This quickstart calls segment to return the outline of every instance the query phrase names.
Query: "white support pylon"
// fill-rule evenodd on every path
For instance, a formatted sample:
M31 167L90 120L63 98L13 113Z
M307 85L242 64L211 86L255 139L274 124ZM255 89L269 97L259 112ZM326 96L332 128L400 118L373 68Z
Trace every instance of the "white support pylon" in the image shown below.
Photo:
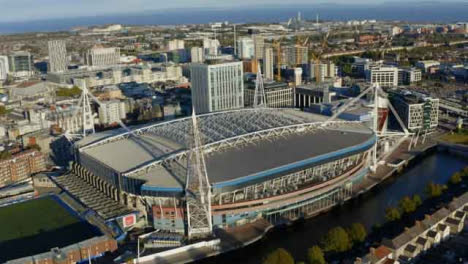
M77 84L76 84L82 91L78 104L78 108L75 111L73 118L75 118L78 112L78 109L81 109L82 120L82 131L81 135L84 139L89 133L95 134L94 120L94 116L92 112L91 103L90 105L89 91L87 88L86 81L82 79L77 79Z
M258 64L257 75L255 88L253 104L253 108L265 108L266 106L266 98L264 88L263 76L262 75L260 64Z
M95 134L94 119L94 115L91 108L91 101L93 101L99 105L99 107L103 107L102 103L93 94L88 91L85 80L77 79L77 85L82 91L81 95L78 102L78 106L75 110L73 114L73 120L76 116L81 108L82 114L82 132L80 135L76 135L72 134L68 131L65 132L65 136L69 139L75 136L81 137L83 138L90 134ZM135 134L119 119L119 125L128 132L135 137Z
M378 84L374 84L368 88L356 97L353 98L348 102L343 105L328 119L323 123L322 122L321 128L326 126L335 119L347 109L359 100L365 95L372 91L374 100L373 113L373 123L372 128L375 134L378 138L378 141L383 140L388 140L389 137L401 137L401 139L392 147L390 151L378 157L378 146L379 142L376 143L371 151L371 154L369 158L370 166L371 170L375 172L378 165L394 151L397 149L400 144L406 140L410 136L414 134L410 133L406 127L390 101L388 101L388 106L394 115L402 129L404 133L387 132L379 131L378 123L379 117L379 96L381 95L387 98L387 94L382 90Z
M187 213L187 235L189 239L211 236L212 232L211 199L211 188L209 183L203 151L203 146L200 132L199 131L195 111L193 108L192 119L192 126L189 133L188 132L187 141L189 150L187 154L187 173L185 193Z

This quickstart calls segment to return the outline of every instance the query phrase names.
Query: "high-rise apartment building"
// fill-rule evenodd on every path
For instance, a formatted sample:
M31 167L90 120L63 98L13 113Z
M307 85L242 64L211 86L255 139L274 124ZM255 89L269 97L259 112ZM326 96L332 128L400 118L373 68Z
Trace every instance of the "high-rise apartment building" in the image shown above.
M168 51L171 51L185 49L185 44L184 40L174 39L169 41L167 47Z
M282 59L281 63L284 65L288 65L293 66L297 65L308 64L308 49L309 48L296 45L292 45L294 46L287 46L282 48Z
M89 66L103 66L114 65L119 64L120 60L120 49L118 48L109 48L95 47L90 50L87 53L85 57L86 63Z
M191 50L191 62L194 63L203 63L204 61L204 52L203 48L199 47L192 47Z
M215 56L218 55L218 52L220 44L218 40L216 39L212 39L207 38L203 39L203 46L205 54L211 55Z
M244 37L237 40L237 54L239 58L244 59L250 59L254 58L255 52L255 47L253 39L245 37Z
M243 70L243 66L242 62L222 62L224 63L208 64L193 64L191 68L192 100L194 108L197 114L211 112L242 108L244 105L244 93Z
M322 82L327 78L334 78L336 75L336 70L335 65L333 62L321 63L317 64L313 61L311 61L310 66L310 78L313 79L317 79L317 78ZM318 76L315 75L319 74L318 75ZM318 66L318 71L317 69Z
M315 64L317 63L312 62L310 68L310 78L313 80L317 80L317 79L321 82L323 82L324 81L327 74L327 65L323 63Z
M8 57L6 56L0 56L0 81L3 81L7 79L7 76L9 72L9 68Z
M49 67L48 71L51 72L57 73L58 72L63 72L67 70L67 59L66 44L64 40L52 40L48 42L49 62Z
M367 72L366 77L369 82L373 84L377 83L382 87L389 88L398 86L398 69L397 67L387 66L378 66L370 68Z
M105 101L100 104L98 113L99 115L99 120L101 125L110 125L115 124L120 122L121 120L126 118L126 115L125 102L117 100L111 100L109 101Z
M265 80L273 80L274 78L274 57L273 48L269 47L267 47L264 49L263 60L263 76Z
M33 73L33 60L32 56L29 52L23 51L19 51L21 52L16 52L8 56L8 58L9 72L15 77L30 77Z
M254 58L258 60L262 59L264 55L264 51L265 47L264 37L259 35L255 35L254 37L253 35L254 49Z

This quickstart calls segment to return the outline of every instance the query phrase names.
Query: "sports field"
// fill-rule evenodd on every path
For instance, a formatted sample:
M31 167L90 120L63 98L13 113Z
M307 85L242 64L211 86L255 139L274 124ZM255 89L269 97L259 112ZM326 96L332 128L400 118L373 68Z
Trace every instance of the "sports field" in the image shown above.
M2 252L0 255L0 263L9 259L13 259L45 252L54 247L62 247L70 245L95 236L100 232L86 222L82 221L57 200L53 197L44 197L37 199L23 202L4 207L0 207L0 248Z

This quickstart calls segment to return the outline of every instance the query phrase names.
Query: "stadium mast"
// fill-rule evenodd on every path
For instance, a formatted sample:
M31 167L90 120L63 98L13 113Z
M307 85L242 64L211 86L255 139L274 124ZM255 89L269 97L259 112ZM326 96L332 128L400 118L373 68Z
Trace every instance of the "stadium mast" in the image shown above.
M80 79L77 80L77 85L82 91L81 96L78 103L78 107L75 112L74 116L76 116L78 109L81 109L82 113L82 121L81 119L82 125L82 132L81 136L84 138L85 137L90 133L94 134L95 132L94 121L94 116L92 112L91 105L90 94L85 81L86 80Z
M203 153L201 137L200 131L198 130L197 119L194 108L192 114L192 126L188 134L187 139L189 150L187 154L187 175L185 192L187 211L187 234L189 239L195 238L206 237L212 235L211 197L211 190L207 174L205 161Z
M361 98L367 94L373 93L374 100L373 111L373 127L372 129L379 141L374 146L371 158L371 170L375 172L379 164L383 163L407 138L412 137L408 149L410 149L413 141L414 134L409 132L405 125L390 101L387 101L388 107L395 117L403 132L397 132L379 131L378 123L379 117L379 99L380 95L388 99L388 95L381 89L379 83L373 84L359 95L353 98L346 103L339 107L331 117L321 124L321 127L324 128L351 106L358 102ZM390 149L378 157L378 144L384 145L392 141L396 141Z
M264 88L264 84L261 69L260 64L258 64L257 75L254 96L253 108L265 108L266 106L266 98Z
M74 138L83 138L90 134L95 134L94 119L94 115L92 111L91 105L91 101L93 101L99 105L99 107L103 107L102 103L93 94L89 92L86 83L84 79L77 79L77 85L82 91L81 96L78 102L78 106L73 115L74 119L77 115L80 108L82 111L82 121L81 119L82 125L82 134L78 135L69 133L69 131L65 131L65 136L70 142ZM136 136L120 119L118 122L121 127L132 136Z

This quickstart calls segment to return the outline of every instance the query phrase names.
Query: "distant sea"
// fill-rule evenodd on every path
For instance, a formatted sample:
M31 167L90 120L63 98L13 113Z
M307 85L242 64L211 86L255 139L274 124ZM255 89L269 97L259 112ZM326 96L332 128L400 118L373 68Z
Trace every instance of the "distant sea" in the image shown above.
M33 21L11 22L0 22L0 34L5 34L31 32L65 31L78 26L87 26L107 24L144 25L166 25L189 24L199 24L213 22L228 21L232 23L267 22L277 22L286 21L300 11L304 19L314 20L317 13L323 20L348 20L359 19L398 20L410 22L441 22L446 23L464 21L468 21L468 1L458 2L434 2L410 3L403 1L393 1L378 5L360 5L326 4L310 5L306 6L296 5L269 7L248 7L217 9L177 9L159 10L136 13L70 18L58 18Z

